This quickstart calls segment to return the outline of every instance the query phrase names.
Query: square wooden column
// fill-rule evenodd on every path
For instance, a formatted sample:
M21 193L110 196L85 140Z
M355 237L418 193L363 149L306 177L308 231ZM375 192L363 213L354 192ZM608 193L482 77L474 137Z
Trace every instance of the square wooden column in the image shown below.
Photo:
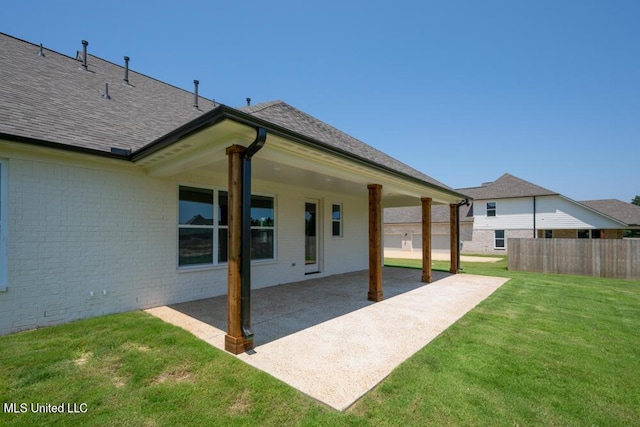
M228 282L227 305L227 333L225 337L225 349L234 354L242 353L253 348L253 340L246 340L242 333L241 316L241 257L243 253L241 236L242 224L242 157L246 147L234 145L227 148L226 153L228 157Z
M422 282L431 283L433 279L432 276L432 232L431 227L432 219L431 214L432 202L432 198L421 198L422 206L422 278Z
M377 302L383 300L382 281L382 212L381 203L382 185L376 184L371 184L367 186L369 194L369 283L368 300Z
M456 274L459 272L459 259L458 255L459 251L458 222L458 207L455 203L449 205L450 209L450 271L451 273Z

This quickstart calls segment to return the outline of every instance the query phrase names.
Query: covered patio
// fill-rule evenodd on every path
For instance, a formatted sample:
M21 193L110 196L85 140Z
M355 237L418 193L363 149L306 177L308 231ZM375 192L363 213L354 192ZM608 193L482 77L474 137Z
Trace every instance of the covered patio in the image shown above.
M433 284L424 284L421 270L384 267L382 273L385 286L385 300L375 303L362 298L363 289L367 289L369 278L367 270L253 290L252 307L253 327L256 333L254 349L236 355L239 359L278 378L308 395L338 410L344 410L382 380L398 365L424 346L503 284L508 279L433 271ZM227 296L211 298L149 309L149 313L189 331L199 338L224 351L227 320Z

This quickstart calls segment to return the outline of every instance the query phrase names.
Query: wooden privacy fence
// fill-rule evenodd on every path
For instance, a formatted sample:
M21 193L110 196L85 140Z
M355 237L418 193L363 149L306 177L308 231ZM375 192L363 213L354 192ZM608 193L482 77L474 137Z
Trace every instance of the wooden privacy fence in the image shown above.
M566 274L640 280L640 239L544 239L522 238L509 238L507 242L508 254L508 270Z

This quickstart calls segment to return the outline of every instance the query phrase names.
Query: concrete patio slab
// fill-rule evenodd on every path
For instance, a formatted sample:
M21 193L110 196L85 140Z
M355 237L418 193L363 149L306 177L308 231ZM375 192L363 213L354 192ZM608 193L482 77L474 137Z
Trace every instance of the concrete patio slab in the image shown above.
M384 267L383 274L385 299L375 304L366 300L368 272L358 272L256 290L252 292L252 313L255 349L235 356L247 363L274 376L316 399L338 410L346 409L383 379L398 365L428 343L448 327L505 283L508 279L464 274L452 275L434 271L434 283L426 285L420 282L420 270ZM223 349L226 324L226 296L168 306L158 307L146 311L185 329L214 346Z

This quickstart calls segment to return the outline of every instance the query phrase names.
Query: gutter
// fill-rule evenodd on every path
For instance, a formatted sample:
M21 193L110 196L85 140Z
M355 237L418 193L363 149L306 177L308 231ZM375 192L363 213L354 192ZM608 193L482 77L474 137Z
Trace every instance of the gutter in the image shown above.
M0 140L5 140L11 142L23 143L23 144L58 150L82 154L107 158L122 160L130 160L130 150L111 148L111 152L77 146L33 138L10 134L0 133Z
M255 128L262 128L271 134L285 138L304 146L309 147L382 172L449 195L459 199L465 199L469 197L450 189L423 180L380 164L317 140L224 105L219 106L135 151L117 149L113 152L104 151L14 135L0 133L0 139L61 150L121 160L136 162L165 148L207 127L229 120Z
M224 105L219 106L136 151L130 157L130 161L138 161L167 147L178 141L199 131L206 127L228 120L255 128L263 128L270 134L290 140L307 147L317 149L321 151L383 172L450 195L460 199L466 199L468 196L409 175L338 148L259 118Z
M243 335L247 340L251 340L254 334L251 328L251 317L250 313L251 303L251 201L251 158L264 146L267 134L265 128L259 127L257 130L256 138L243 154L242 163L242 185L241 189L242 209L241 242L240 271L241 281L240 303L241 327Z
M120 160L126 160L136 162L161 150L207 127L215 125L225 120L229 120L255 128L263 128L270 134L288 139L302 145L320 150L324 152L403 179L441 192L460 199L468 196L450 189L423 180L380 164L317 140L230 107L221 104L215 108L135 151L116 149L112 152L87 148L15 135L0 133L0 139L66 151Z

